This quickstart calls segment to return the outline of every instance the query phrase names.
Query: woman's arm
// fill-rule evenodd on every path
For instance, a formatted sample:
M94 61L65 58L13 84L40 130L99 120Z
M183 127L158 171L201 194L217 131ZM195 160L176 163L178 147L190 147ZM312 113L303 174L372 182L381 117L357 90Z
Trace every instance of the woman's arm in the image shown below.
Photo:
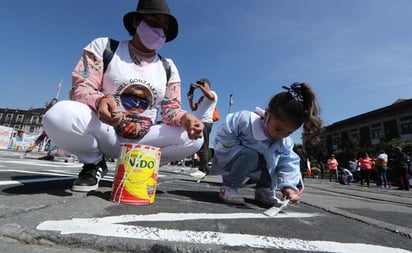
M100 98L104 95L101 91L103 74L103 62L101 58L90 51L84 50L82 55L80 59L72 73L72 88L70 92L70 99L89 105L92 109L96 110L97 102L100 102Z

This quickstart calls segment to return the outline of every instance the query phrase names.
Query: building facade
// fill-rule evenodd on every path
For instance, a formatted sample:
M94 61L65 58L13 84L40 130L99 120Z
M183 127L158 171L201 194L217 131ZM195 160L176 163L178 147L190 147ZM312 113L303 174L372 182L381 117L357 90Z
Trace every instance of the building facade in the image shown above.
M31 108L27 110L15 109L4 108L0 108L0 125L10 127L17 131L22 131L25 133L40 134L43 130L42 121L42 117L45 112L45 108Z
M360 147L364 147L370 145L375 145L384 141L389 141L393 139L398 138L405 140L412 140L412 99L400 99L391 105L372 111L340 121L325 127L320 139L327 149L332 151L343 148L351 142L355 142Z

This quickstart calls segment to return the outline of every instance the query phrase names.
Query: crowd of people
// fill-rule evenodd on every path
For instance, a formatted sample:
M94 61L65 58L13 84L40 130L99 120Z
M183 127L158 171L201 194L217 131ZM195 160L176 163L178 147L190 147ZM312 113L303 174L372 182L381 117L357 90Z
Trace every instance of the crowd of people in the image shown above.
M383 189L388 189L392 184L399 187L396 189L410 191L410 179L412 172L412 161L411 157L404 153L401 147L395 147L389 156L384 150L380 150L378 154L375 158L370 157L368 153L364 152L360 153L358 158L349 160L347 164L347 168L343 166L338 166L339 164L333 153L327 162L329 172L329 180L332 182L339 182L345 184L354 183L358 183L362 186L364 185L368 187L371 185L372 177L375 185Z

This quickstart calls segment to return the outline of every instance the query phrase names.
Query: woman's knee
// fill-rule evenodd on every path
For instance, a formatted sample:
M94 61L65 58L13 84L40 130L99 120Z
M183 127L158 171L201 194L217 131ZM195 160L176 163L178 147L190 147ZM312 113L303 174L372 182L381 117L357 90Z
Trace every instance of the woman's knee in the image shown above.
M86 132L87 128L90 124L90 121L93 117L91 110L88 106L74 101L61 101L48 110L45 114L43 120L43 125L44 129L51 139L57 139L57 142L63 142L59 140L62 140L66 141L67 138L73 138L78 136L82 136Z
M56 104L47 111L44 115L42 121L45 130L49 135L53 133L55 128L61 128L65 126L66 125L62 123L67 121L67 113L64 111L67 111L69 107L68 108L65 102L67 101L63 101Z

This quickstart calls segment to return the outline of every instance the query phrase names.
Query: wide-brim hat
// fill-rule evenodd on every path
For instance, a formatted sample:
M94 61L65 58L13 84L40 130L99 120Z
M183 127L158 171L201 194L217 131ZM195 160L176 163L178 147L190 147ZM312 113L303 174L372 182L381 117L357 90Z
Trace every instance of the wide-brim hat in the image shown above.
M136 31L136 27L134 27L133 22L135 16L141 14L141 15L148 14L165 14L169 16L169 24L168 31L166 37L166 42L171 41L177 37L178 31L178 24L176 18L170 14L170 10L168 5L165 0L139 0L136 11L130 12L123 16L123 21L124 25L127 31L132 34Z

